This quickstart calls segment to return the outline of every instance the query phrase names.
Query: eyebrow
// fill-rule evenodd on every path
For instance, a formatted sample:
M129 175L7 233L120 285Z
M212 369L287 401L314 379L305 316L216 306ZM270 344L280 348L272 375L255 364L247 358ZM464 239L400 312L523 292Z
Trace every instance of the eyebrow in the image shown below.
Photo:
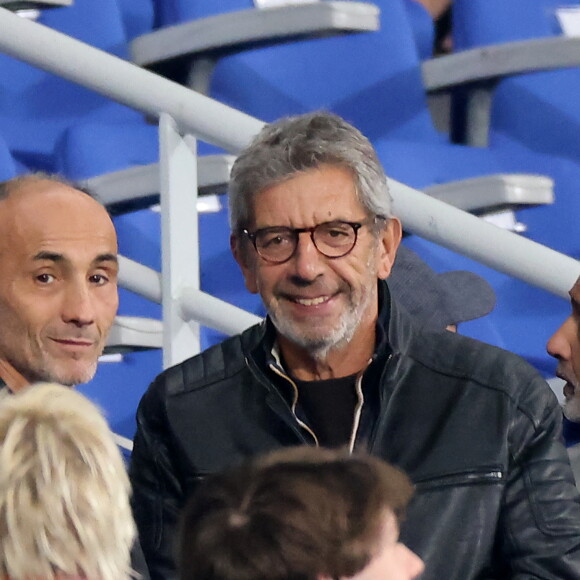
M49 261L60 262L64 261L64 256L58 253L45 251L41 251L36 254L33 258L33 260L38 261L44 260Z
M33 258L33 260L38 261L51 261L57 263L61 263L67 260L64 255L56 252L45 251L41 251L36 254ZM98 264L104 262L113 262L118 265L118 258L116 254L110 253L105 253L97 256L93 259L92 264Z
M116 254L110 253L104 253L106 254L101 254L96 257L93 261L93 263L99 263L109 261L113 262L118 265L118 258Z

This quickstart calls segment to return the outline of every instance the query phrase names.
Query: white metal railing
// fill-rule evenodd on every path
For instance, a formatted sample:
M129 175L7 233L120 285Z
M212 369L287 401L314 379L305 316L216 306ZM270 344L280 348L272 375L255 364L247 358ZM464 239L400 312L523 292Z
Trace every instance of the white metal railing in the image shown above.
M89 88L114 100L156 117L165 112L173 118L182 133L190 133L203 140L217 145L233 153L239 152L262 127L263 122L199 94L182 86L37 23L24 20L4 9L0 9L0 51ZM395 211L409 231L466 255L507 274L517 277L564 298L580 272L580 263L569 257L502 229L399 183L391 180ZM121 285L157 301L161 300L159 273L146 270L126 260L121 260ZM217 299L201 294L195 299L189 294L183 301L183 314L223 330L238 325L225 320L230 317L211 312ZM199 307L204 300L209 308Z

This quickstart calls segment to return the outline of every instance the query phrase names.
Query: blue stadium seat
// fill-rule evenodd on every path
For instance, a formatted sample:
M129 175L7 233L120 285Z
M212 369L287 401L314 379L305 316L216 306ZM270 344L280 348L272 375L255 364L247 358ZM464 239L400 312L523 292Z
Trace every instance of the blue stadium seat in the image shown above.
M580 158L580 111L577 105L577 96L580 89L580 68L563 68L559 70L543 71L514 75L501 79L494 88L491 112L489 140L491 146L500 146L505 143L520 143L529 149L562 157L577 163ZM454 46L457 51L504 43L558 37L562 32L555 13L558 8L568 5L578 5L578 0L458 0L454 3L453 16L453 30Z
M406 12L411 25L413 35L420 59L423 60L432 58L435 40L435 30L432 16L421 2L417 0L404 0Z
M22 169L14 159L4 139L0 135L0 182L5 181L14 177L20 173L22 173Z
M574 186L577 165L580 159L580 112L575 98L580 90L580 68L564 68L559 70L533 72L509 76L498 81L493 87L490 116L489 147L524 154L530 150L541 153L537 171L550 173L550 167L545 164L546 154L560 158L563 162L559 165L557 173L552 173L557 179L557 203L551 207L543 207L527 213L525 218L530 236L576 258L580 258L580 245L575 222L580 198ZM562 34L556 15L557 8L569 5L579 5L575 0L455 0L453 10L453 32L456 51L498 45L509 42L554 39Z
M116 0L121 14L127 40L130 40L153 29L155 25L155 8L152 0Z
M140 115L133 110L113 102L93 92L5 55L0 55L0 130L17 160L30 168L51 171L55 169L55 146L65 130L79 121L99 121L117 122L140 119ZM40 16L40 23L121 57L127 57L127 40L120 12L115 0L76 0L72 6L47 10Z
M95 402L105 411L106 418L114 432L132 440L136 428L135 413L138 404L144 392L149 384L162 369L162 354L160 350L140 352L132 352L123 355L122 362L100 362L94 379L88 383L77 386L78 390Z
M82 121L67 129L56 145L55 156L56 169L71 179L85 179L134 166L156 163L159 159L158 132L157 126L148 124L142 119L112 123L106 120L94 122Z

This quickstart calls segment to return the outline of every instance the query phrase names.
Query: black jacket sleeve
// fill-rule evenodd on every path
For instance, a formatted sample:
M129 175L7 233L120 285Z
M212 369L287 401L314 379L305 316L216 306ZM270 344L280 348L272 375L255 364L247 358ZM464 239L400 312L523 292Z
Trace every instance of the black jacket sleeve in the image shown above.
M140 402L137 413L137 428L129 473L133 489L133 511L139 533L141 545L149 571L151 580L169 580L175 576L174 552L174 530L177 523L178 515L184 503L184 494L172 461L173 455L169 439L170 433L165 410L164 383L158 378L149 388Z
M561 436L562 412L555 397L539 377L523 390L518 406L518 415L510 432L511 463L504 498L504 504L498 530L499 548L510 569L504 576L520 580L529 579L580 580L580 500Z

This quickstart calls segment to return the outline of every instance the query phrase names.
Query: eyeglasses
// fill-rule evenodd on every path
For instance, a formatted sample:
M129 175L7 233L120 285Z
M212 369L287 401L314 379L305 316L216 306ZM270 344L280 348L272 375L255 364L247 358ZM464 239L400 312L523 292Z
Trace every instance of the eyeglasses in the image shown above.
M356 246L359 228L384 217L378 216L359 222L334 221L322 223L310 228L269 227L250 232L246 229L242 230L252 242L259 256L268 262L281 264L292 258L296 251L299 239L299 234L308 232L316 249L323 255L329 258L338 258L347 255Z

